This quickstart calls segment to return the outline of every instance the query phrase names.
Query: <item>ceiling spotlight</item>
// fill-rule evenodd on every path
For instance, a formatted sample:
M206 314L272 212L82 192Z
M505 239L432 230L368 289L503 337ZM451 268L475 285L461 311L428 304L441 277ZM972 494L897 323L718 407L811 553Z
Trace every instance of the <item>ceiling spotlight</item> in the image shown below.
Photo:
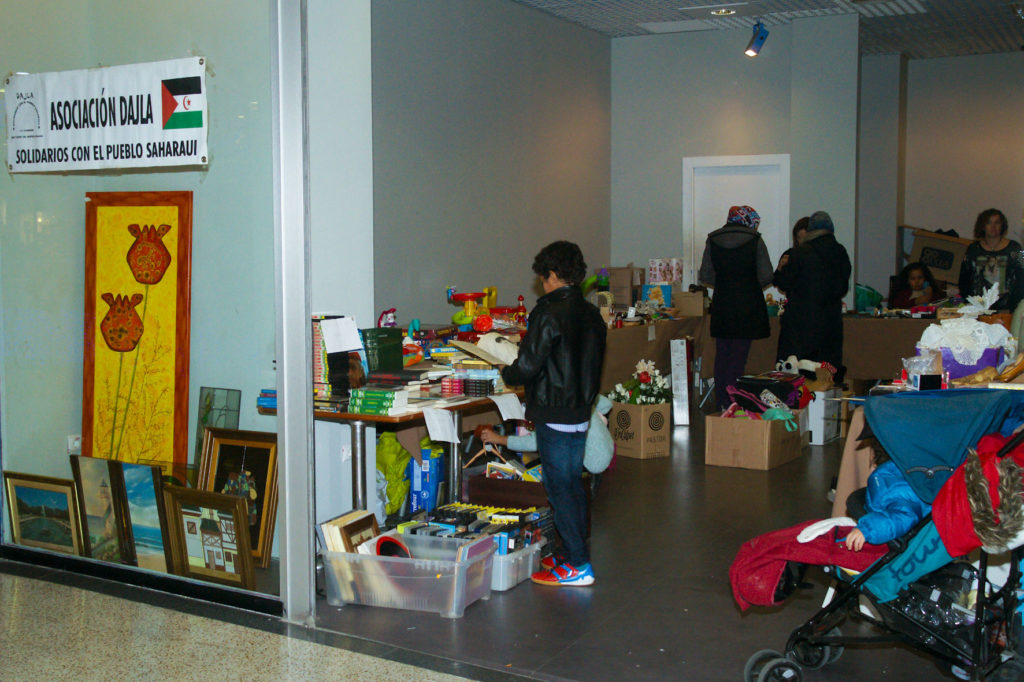
M730 16L736 14L736 10L724 8L722 9L716 9L709 12L714 16L719 17Z
M758 21L753 28L753 33L750 41L744 53L750 57L756 57L760 51L770 32L764 26L762 22Z

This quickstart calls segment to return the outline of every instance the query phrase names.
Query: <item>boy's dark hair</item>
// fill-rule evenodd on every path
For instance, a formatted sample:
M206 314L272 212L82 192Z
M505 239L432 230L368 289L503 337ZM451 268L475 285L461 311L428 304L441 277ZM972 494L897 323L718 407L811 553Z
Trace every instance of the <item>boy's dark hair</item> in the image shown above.
M810 221L810 216L806 216L799 219L794 225L792 232L793 246L799 245L797 243L798 234L801 230L807 233Z
M861 439L861 447L867 446L872 448L873 452L872 461L875 467L880 466L891 459L890 456L875 436L869 436Z
M1005 236L1008 230L1008 221L1004 214L999 209L991 208L980 212L977 218L974 229L974 237L977 241L985 237L985 228L990 218L995 215L999 216L1001 223L1001 236Z
M570 285L578 285L586 277L587 267L580 249L577 244L567 241L556 241L546 246L536 255L532 268L533 272L543 278L547 276L549 272L554 272L558 278Z

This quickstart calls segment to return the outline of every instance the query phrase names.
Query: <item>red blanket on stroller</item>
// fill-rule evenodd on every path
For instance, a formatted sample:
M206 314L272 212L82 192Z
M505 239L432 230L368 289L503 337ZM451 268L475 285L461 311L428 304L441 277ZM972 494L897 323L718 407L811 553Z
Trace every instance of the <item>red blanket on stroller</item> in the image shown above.
M730 580L734 597L742 611L753 605L766 606L775 605L775 592L787 562L792 561L814 565L835 565L857 571L863 571L889 550L884 546L865 544L860 552L848 550L840 541L854 526L835 528L806 543L799 543L796 538L803 529L818 520L812 520L787 528L770 532L756 537L744 543L739 550L730 568Z

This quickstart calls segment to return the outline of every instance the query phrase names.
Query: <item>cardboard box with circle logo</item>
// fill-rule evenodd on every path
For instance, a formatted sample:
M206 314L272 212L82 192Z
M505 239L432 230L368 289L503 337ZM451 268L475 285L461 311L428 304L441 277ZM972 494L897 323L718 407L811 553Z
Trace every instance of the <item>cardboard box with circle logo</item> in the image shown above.
M615 443L615 454L627 457L641 459L668 457L671 452L672 428L670 403L662 403L650 405L623 404L615 402L610 412L608 425Z

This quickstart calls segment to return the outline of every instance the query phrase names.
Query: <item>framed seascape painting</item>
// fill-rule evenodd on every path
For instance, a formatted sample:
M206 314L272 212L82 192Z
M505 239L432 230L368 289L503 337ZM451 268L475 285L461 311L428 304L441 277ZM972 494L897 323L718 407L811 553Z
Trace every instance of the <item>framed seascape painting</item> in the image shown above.
M276 519L277 495L277 453L276 434L272 433L213 428L207 428L204 435L198 489L236 495L247 501L247 527L255 565L265 569L269 565Z
M167 573L171 561L166 518L166 508L163 497L162 469L158 466L117 462L111 462L113 491L115 499L120 505L126 524L125 531L126 543L134 556L137 567Z
M183 474L187 461L190 316L190 281L192 192L130 192L122 193L86 193L85 327L82 444L82 455L134 463L145 461L160 463L167 475Z
M112 483L113 462L104 459L74 455L70 457L83 533L83 556L110 562L134 564L133 553L127 542L125 530L126 526L122 506L116 502L114 487Z
M253 559L249 544L249 535L245 530L248 524L246 501L238 496L172 486L165 486L164 491L169 527L173 574L252 590L254 588Z
M72 480L10 472L4 472L3 476L12 532L12 540L16 544L77 555L82 554L82 539L75 485Z

